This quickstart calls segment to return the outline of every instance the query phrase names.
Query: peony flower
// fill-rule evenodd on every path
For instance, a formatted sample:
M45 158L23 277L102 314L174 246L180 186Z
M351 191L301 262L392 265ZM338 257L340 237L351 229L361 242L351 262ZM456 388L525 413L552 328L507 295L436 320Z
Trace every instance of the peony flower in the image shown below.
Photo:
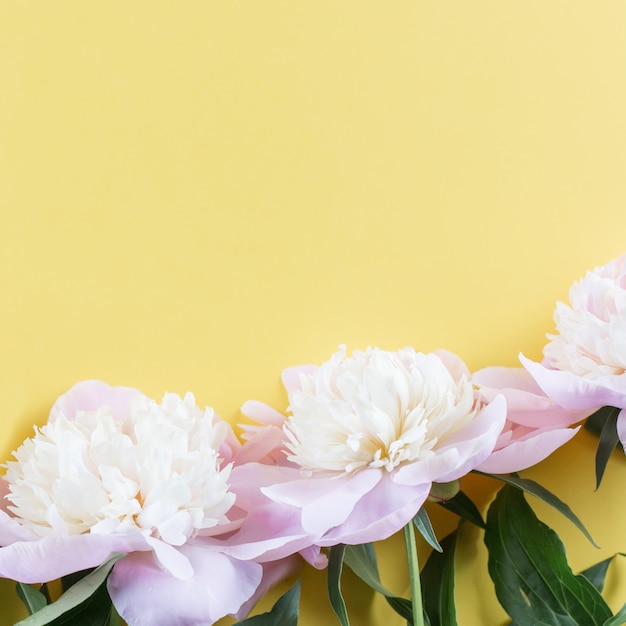
M557 333L547 337L551 340L544 348L544 359L540 365L520 355L520 360L546 394L563 408L585 409L588 415L604 406L612 406L621 409L617 422L618 434L622 444L626 447L626 254L604 265L588 272L584 278L574 283L569 291L570 305L558 302L554 315Z
M319 367L308 366L287 369L282 376L289 398L288 418L257 402L246 403L241 409L245 414L273 427L282 424L284 461L271 464L252 463L233 470L233 481L261 486L269 518L272 505L282 507L281 516L288 512L289 526L295 537L300 526L316 545L357 544L384 539L400 529L413 518L426 499L434 482L455 481L483 462L493 449L505 421L505 402L501 396L488 403L478 402L466 367L459 358L443 350L430 354L417 353L411 348L390 352L374 348L348 356L343 346L331 359Z
M264 566L221 553L219 537L239 528L245 513L245 502L237 502L229 482L233 462L241 447L229 425L217 417L211 408L200 410L189 392L184 398L167 393L160 405L134 389L108 386L95 380L77 384L54 404L49 421L14 453L15 459L6 464L4 509L0 514L0 576L28 583L43 582L99 565L115 551L128 554L116 563L107 583L115 607L129 625L210 624L227 614L237 614L266 588ZM276 568L266 567L272 581Z
M492 402L499 393L505 396L507 407L507 420L491 455L476 468L481 471L494 474L501 474L521 471L543 460L577 433L580 427L569 428L589 415L587 410L576 409L563 409L545 395L527 371L522 368L488 367L474 373L472 380L478 386L480 396L484 402Z

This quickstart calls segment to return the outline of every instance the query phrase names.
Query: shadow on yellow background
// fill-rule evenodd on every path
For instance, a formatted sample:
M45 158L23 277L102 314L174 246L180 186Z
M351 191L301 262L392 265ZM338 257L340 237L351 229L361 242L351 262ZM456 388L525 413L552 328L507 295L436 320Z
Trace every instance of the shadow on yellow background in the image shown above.
M157 399L166 391L194 391L199 405L209 404L230 421L240 421L239 406L250 397L284 407L278 375L285 366L326 360L341 342L352 348L412 346L426 352L441 346L457 353L474 369L488 365L515 365L518 351L539 359L556 299L565 299L572 280L626 250L626 80L626 4L615 2L360 2L231 2L0 2L0 277L2 289L0 369L3 459L44 420L54 399L77 381L90 378L137 387ZM616 453L600 492L593 493L593 437L584 433L529 474L574 507L603 548L597 551L555 514L535 508L562 535L575 570L626 548L621 518L626 461ZM459 625L502 625L506 617L494 598L480 535L469 530L459 558ZM348 576L347 595L353 626L401 625L385 604ZM303 626L335 622L325 597L324 573L304 573ZM383 576L397 592L406 592L403 547L392 541L380 547ZM11 585L3 584L1 624L12 624L21 614ZM626 573L618 564L608 587L613 607L626 601ZM486 504L492 487L470 480L469 490ZM433 511L438 533L452 529L453 520Z

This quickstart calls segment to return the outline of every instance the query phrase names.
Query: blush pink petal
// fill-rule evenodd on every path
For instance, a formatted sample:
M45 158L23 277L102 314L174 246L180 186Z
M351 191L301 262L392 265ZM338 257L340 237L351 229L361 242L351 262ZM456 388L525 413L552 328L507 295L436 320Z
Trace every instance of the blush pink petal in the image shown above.
M463 360L453 353L443 349L436 349L434 352L444 364L456 382L458 382L464 377L468 379L470 378L470 372Z
M248 439L239 450L233 459L235 466L239 466L254 462L259 462L270 463L286 461L286 454L282 448L282 444L284 436L282 429L272 426L260 427L257 432L249 433Z
M614 406L620 408L626 408L626 376L606 376L596 380L589 380L563 370L551 370L541 364L531 361L520 354L519 359L546 395L559 405L568 409L588 409L590 414L595 410L604 406Z
M225 439L221 444L218 451L223 466L233 461L233 460L239 452L241 448L241 443L235 434L230 424L225 422L227 429L227 433Z
M274 485L262 489L263 493L273 500L301 509L302 523L304 530L314 536L321 536L331 528L343 523L352 512L357 502L382 479L382 471L378 469L365 469L351 475L327 473L321 473L309 478L301 478L292 482Z
M480 471L493 474L504 474L521 471L538 463L543 460L568 441L577 433L580 427L575 428L554 428L543 432L539 432L522 440L514 440L503 448L494 452L475 469Z
M141 533L134 533L126 536L117 536L89 534L66 536L51 536L33 541L19 541L0 548L0 577L7 578L26 583L39 583L54 580L68 574L100 565L114 552L148 551L152 549Z
M158 566L152 554L135 553L123 559L116 564L108 580L108 589L115 607L129 626L209 626L224 616L237 613L253 595L261 582L263 570L261 564L239 561L216 551L188 544L179 548L193 565L194 577L185 581L174 578Z
M268 426L276 426L281 428L286 419L283 414L264 403L254 400L249 400L244 403L240 410L244 415L253 419L261 424Z
M277 465L269 465L252 462L234 466L229 478L230 490L236 494L236 505L251 511L267 503L267 497L261 492L262 488L274 485L296 481L301 477L300 470L295 468Z
M151 536L147 536L146 540L152 549L155 557L159 564L173 576L182 580L186 580L192 577L194 573L193 569L189 561L180 549Z
M301 376L311 376L317 371L318 367L314 365L304 365L302 366L295 366L287 368L282 372L281 377L283 384L287 391L302 390L301 380Z
M79 411L94 411L104 407L112 408L115 418L120 419L126 415L129 404L133 397L142 396L141 392L135 389L121 386L113 387L103 382L96 380L88 380L77 383L57 399L51 410L49 419L53 420L60 413L71 419Z
M236 494L238 504L248 511L241 530L225 539L220 539L219 544L225 552L240 559L254 559L261 562L280 558L311 548L311 535L302 528L301 513L298 508L272 500L262 493L261 488L268 486L298 480L300 476L299 470L277 466L270 466L258 463L249 463L244 465L234 467L230 477L231 490Z
M267 500L266 504L257 508L250 513L241 529L236 533L227 539L215 540L222 552L243 560L254 560L262 562L281 559L311 546L311 539L302 527L300 519L300 510L292 507Z
M489 367L478 371L473 375L472 380L480 389L480 394L485 400L490 401L500 392L505 396L507 404L507 418L510 422L534 428L543 428L547 426L560 427L569 426L580 421L589 415L589 409L565 409L547 397L528 371L523 368Z
M416 486L406 486L397 484L392 481L388 473L374 487L357 502L351 514L344 523L328 531L318 543L323 546L331 546L341 543L355 545L377 541L385 539L397 532L415 516L427 497L431 487L430 483L421 484Z
M282 580L294 574L301 569L302 561L295 556L263 564L263 571L261 583L257 588L253 595L240 609L234 616L236 619L241 620L247 616L258 600L264 596L269 590Z

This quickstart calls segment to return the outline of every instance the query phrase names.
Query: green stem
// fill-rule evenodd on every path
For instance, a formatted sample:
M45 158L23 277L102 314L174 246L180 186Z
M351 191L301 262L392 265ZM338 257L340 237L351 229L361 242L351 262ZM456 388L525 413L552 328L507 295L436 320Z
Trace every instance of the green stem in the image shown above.
M422 599L419 566L416 542L413 527L413 523L411 520L404 528L404 533L407 555L412 604L413 622L414 626L424 626Z

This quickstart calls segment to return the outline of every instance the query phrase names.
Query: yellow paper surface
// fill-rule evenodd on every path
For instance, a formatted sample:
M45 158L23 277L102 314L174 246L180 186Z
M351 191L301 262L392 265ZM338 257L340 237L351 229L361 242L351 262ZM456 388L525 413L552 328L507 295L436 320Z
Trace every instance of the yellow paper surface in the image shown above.
M566 298L570 282L626 250L626 37L626 6L623 2L543 1L286 1L18 2L0 1L0 347L1 460L44 422L55 398L78 380L93 378L135 387L152 396L193 390L200 405L211 405L230 422L240 421L239 406L251 397L285 408L279 377L284 366L325 361L341 342L353 349L374 345L389 349L410 345L425 352L440 347L456 352L474 369L488 365L515 365L518 351L539 359L556 300ZM616 452L599 493L593 493L594 438L584 433L528 475L539 480L572 506L603 548L595 551L572 525L538 505L536 511L562 534L574 569L582 569L626 547L622 517L626 459ZM467 528L459 556L457 590L460 626L500 625L505 621L488 577L481 533ZM387 606L346 574L346 595L353 626L401 625ZM335 623L326 598L324 573L306 571L303 576L302 626ZM399 593L407 593L402 541L391 540L378 548L384 581ZM10 583L2 583L0 624L12 624L23 614ZM606 590L614 609L626 601L626 569L617 563ZM495 487L473 479L466 488L486 504ZM452 516L432 510L439 536L453 528Z

